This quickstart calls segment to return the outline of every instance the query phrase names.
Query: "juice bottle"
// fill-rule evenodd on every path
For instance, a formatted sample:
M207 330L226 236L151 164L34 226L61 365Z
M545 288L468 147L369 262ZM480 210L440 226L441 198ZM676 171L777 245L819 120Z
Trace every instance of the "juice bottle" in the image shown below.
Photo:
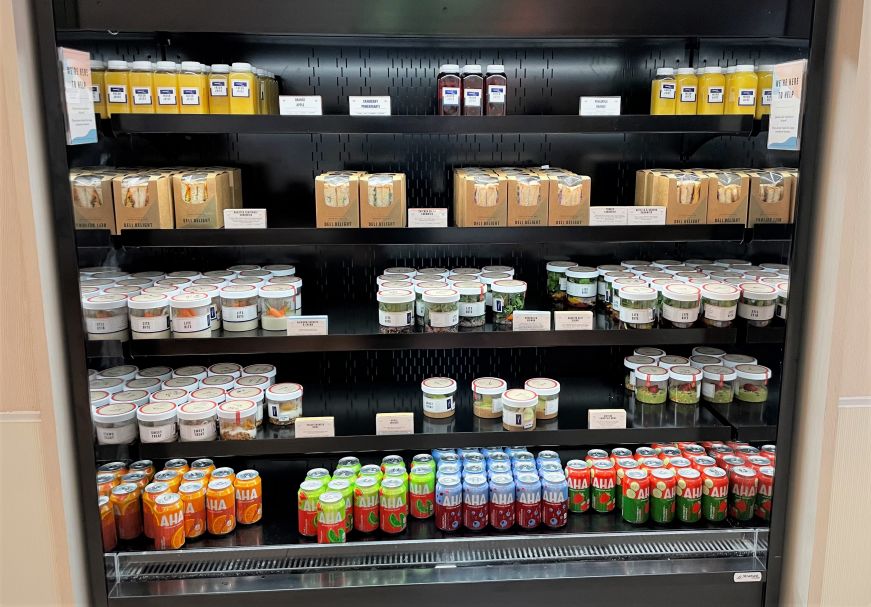
M738 66L728 66L725 70L724 74L725 80L724 114L729 114L728 108L726 106L730 95L730 91L732 84L732 80L736 70Z
M129 76L132 103L131 108L132 113L155 113L154 94L154 90L153 67L151 61L135 61L131 63L131 70Z
M486 76L484 84L486 101L485 114L491 116L505 116L507 113L507 76L504 65L500 64L488 64L486 70Z
M129 113L131 109L129 95L129 74L127 62L122 60L110 60L108 63L108 68L105 75L106 99L107 114Z
M207 81L204 71L204 66L198 62L192 61L181 62L181 70L178 76L180 107L180 114L205 114L209 113L207 89Z
M209 109L211 114L230 114L229 80L230 66L227 64L213 64L211 67L211 73L209 77Z
M438 110L439 115L452 116L459 116L461 113L461 83L458 64L442 64L438 76Z
M155 64L154 82L156 102L155 112L159 114L179 114L178 93L178 64L171 61L160 61Z
M101 118L108 118L109 115L106 107L105 80L106 64L100 60L91 60L90 64L92 84L91 87L95 113Z
M697 109L697 114L702 115L718 115L723 114L725 103L725 78L722 68L717 66L710 66L702 69L702 73L699 77Z
M651 92L651 107L650 111L651 115L674 115L676 111L676 81L674 77L674 68L663 67L657 69L656 76L652 83Z
M238 62L232 64L229 76L231 96L229 105L231 114L242 114L251 115L259 113L259 109L261 102L260 96L265 93L261 80L254 72L251 64Z
M676 83L676 104L675 113L678 115L696 115L698 81L694 68L680 68L677 70Z
M759 65L756 71L757 79L757 95L755 117L760 120L763 115L770 114L770 110L773 84L773 65Z
M483 102L484 92L484 78L481 70L481 66L477 64L466 64L462 70L462 80L463 98L462 115L479 116L484 115L484 106Z
M727 88L728 93L725 110L726 114L754 115L756 111L756 96L758 80L753 65L738 65Z

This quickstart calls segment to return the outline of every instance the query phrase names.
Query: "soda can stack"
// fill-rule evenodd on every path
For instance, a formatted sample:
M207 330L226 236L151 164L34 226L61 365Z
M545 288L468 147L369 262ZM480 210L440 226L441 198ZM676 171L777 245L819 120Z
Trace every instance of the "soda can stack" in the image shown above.
M516 517L515 512L515 486L514 479L510 472L510 465L502 461L503 465L508 467L508 472L497 472L492 474L489 485L490 501L490 525L497 530L505 530L514 526Z
M565 473L568 485L569 503L569 511L576 513L581 513L585 512L589 509L590 501L590 471L585 461L581 460L571 460L566 464Z
M327 492L336 492L340 494L344 501L344 521L346 534L353 529L353 490L349 481L341 478L335 478L328 483L327 488Z
M379 510L380 506L379 494L380 488L380 480L374 476L359 476L355 484L354 491L354 529L367 533L376 531L380 526Z
M435 506L435 526L442 531L454 531L458 530L462 521L462 513L463 491L462 483L459 475L446 474L439 477L436 485ZM456 463L451 465L456 467Z
M333 491L325 491L319 497L317 516L317 543L344 543L346 539L345 516L346 516L345 499L340 492Z
M653 470L650 474L651 501L651 517L654 522L658 524L668 524L672 523L675 513L675 505L676 471L670 468Z
M699 521L701 517L701 508L702 482L701 473L693 468L687 467L677 469L676 504L677 515L680 522L687 523L695 523Z
M399 476L387 476L381 481L380 496L380 527L383 532L393 534L400 533L405 530L407 523L408 509L407 484Z
M597 512L605 513L613 511L616 505L616 481L617 475L615 465L610 462L610 458L603 460L595 460L592 462L591 479L591 498L592 508Z
M465 528L474 531L484 530L489 521L489 487L485 474L464 474L463 483L463 524Z
M434 460L429 456L429 462L420 461L412 466L412 470L409 476L409 499L410 515L418 519L423 519L431 517L434 511L434 504L436 477L434 467Z
M528 529L536 528L541 520L541 509L542 489L541 482L537 473L523 473L516 475L515 480L516 492L515 496L516 512L516 522L521 528Z
M713 466L704 468L701 472L703 482L702 493L702 512L705 519L709 521L716 522L725 520L727 512L727 505L729 489L729 480L726 472L721 468Z
M554 472L544 472L541 477L542 497L542 520L545 525L551 528L561 528L567 524L568 512L568 485L566 477L560 469Z
M747 521L753 518L756 503L758 478L756 470L743 466L738 466L731 469L729 476L729 516L738 521Z
M648 522L650 506L649 502L650 488L649 472L645 469L640 468L626 470L622 485L622 516L625 521L632 524L643 524Z

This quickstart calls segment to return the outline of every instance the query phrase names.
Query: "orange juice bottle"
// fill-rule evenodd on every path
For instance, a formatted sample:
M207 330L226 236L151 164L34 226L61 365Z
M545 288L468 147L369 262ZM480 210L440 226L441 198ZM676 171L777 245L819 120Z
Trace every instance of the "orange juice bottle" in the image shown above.
M181 70L178 76L180 104L180 114L205 114L209 113L207 85L207 79L204 73L204 66L198 62L192 61L183 61L181 65Z
M171 492L176 492L182 480L182 475L175 470L167 470L165 469L155 474L152 481L157 482L165 483L168 485Z
M147 485L142 494L143 526L143 530L146 537L154 539L156 531L156 523L154 517L154 502L158 496L171 492L168 484L163 482L154 482Z
M106 63L100 60L91 60L90 64L92 85L91 86L92 96L95 112L101 118L108 118L109 116L106 105L105 84L105 79Z
M773 84L773 65L761 65L756 68L757 81L757 101L755 116L757 119L761 119L763 115L768 115L770 112Z
M178 66L175 62L169 61L160 61L155 64L154 82L156 102L155 112L159 114L179 114L178 87Z
M142 519L140 501L140 491L137 485L132 483L123 483L113 488L110 498L113 508L118 539L129 540L137 538L142 532Z
M211 114L230 114L229 81L230 66L226 64L213 64L211 67L211 72L209 76L209 109Z
M112 489L120 483L113 474L109 473L97 474L96 480L97 484L98 496L109 496Z
M722 67L716 66L709 66L702 69L699 78L697 109L697 114L702 115L720 115L724 113L725 99L725 78Z
M101 522L101 530L103 549L104 553L115 549L117 542L117 535L114 517L113 507L108 496L102 494L98 499L98 504Z
M732 83L732 79L738 66L727 66L724 71L725 87L724 110L724 114L729 114L728 108L726 106L730 95L730 91Z
M195 538L203 535L206 531L207 524L206 507L206 488L204 484L200 482L190 482L182 484L179 488L179 494L181 497L184 509L185 531L186 538Z
M108 63L108 68L105 74L106 100L107 114L129 113L131 109L129 93L129 71L127 62L122 60L110 60Z
M727 97L725 109L725 114L745 114L754 115L756 111L756 96L758 81L753 65L738 65L727 84Z
M235 494L233 483L228 479L212 480L208 485L206 496L207 528L208 532L213 535L226 535L235 529L236 520L235 505Z
M676 102L675 113L678 115L695 115L697 102L698 79L693 68L677 68L676 85Z
M135 61L131 63L129 77L132 104L131 109L131 113L155 113L154 94L154 81L153 66L150 61Z
M651 115L674 115L676 110L676 82L674 76L674 68L663 67L657 69L656 78L653 80L651 90L651 107L650 111Z
M259 79L251 65L251 64L238 62L232 64L229 76L231 96L230 101L230 113L251 115L259 113L259 109L261 89Z
M258 522L262 517L262 486L261 479L258 472L254 470L245 470L238 473L234 484L235 488L236 510L236 519L239 524L252 524Z
M154 540L155 549L160 550L179 549L185 544L185 523L183 506L179 493L166 493L157 497L154 504L154 515L157 525Z

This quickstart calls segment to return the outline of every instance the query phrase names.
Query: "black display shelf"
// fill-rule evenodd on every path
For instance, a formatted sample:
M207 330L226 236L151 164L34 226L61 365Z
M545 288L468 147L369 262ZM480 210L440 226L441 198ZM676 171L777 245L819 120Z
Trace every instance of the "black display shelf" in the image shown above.
M748 229L750 239L758 241L781 241L790 242L793 236L794 224L759 224Z
M730 404L722 404L704 403L705 407L718 419L724 423L729 424L734 429L735 439L750 442L775 442L778 436L777 425L779 411L778 402L779 395L772 391L767 403L743 403L735 400Z
M780 319L775 319L769 327L756 327L745 325L740 334L739 341L750 344L783 344L785 340L786 330L785 324Z
M512 115L500 117L417 115L370 116L327 115L319 116L168 115L118 114L111 118L113 131L122 134L420 134L499 134L503 133L556 134L587 133L594 134L615 133L689 134L751 135L758 126L752 116L725 115L721 116L674 116L652 115L590 116L564 115Z

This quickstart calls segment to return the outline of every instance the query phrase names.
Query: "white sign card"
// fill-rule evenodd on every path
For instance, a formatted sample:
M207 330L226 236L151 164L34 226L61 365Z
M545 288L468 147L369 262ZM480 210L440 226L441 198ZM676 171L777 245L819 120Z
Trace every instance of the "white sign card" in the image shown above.
M592 330L593 326L593 311L570 310L572 311L554 311L554 329L558 331L565 330Z
M304 115L322 115L322 100L321 96L291 96L281 95L279 98L279 109L281 115L293 115L297 116Z
M626 429L626 411L623 409L592 409L588 411L588 425L589 429Z
M590 209L590 226L603 226L628 225L628 207L612 206L592 206Z
M376 435L414 434L414 414L411 412L402 412L398 413L376 413Z
M515 310L513 313L513 331L547 331L551 330L551 315L549 311Z
M619 116L621 113L621 96L613 96L595 97L583 96L580 98L579 113L582 116Z
M287 318L287 336L303 336L328 335L328 315L303 315L301 316L292 316Z
M391 98L388 96L349 96L349 114L352 116L387 116L391 115Z
M802 116L804 97L804 88L807 66L807 60L799 60L775 65L773 75L773 87L771 95L771 100L768 137L768 149L796 151L800 149Z
M335 430L334 417L329 416L327 417L300 417L295 420L295 438L335 437Z
M643 206L639 207L627 207L627 221L628 225L665 225L666 219L666 207L662 206Z
M77 145L97 142L97 135L94 102L90 66L90 57L89 53L62 47L58 47L58 52L63 78L66 140L68 145Z
M448 219L448 208L408 208L408 227L415 228L428 228L437 227L435 228L447 227Z
M224 227L227 229L265 229L267 226L267 214L266 209L252 209L246 208L244 209L224 209Z

